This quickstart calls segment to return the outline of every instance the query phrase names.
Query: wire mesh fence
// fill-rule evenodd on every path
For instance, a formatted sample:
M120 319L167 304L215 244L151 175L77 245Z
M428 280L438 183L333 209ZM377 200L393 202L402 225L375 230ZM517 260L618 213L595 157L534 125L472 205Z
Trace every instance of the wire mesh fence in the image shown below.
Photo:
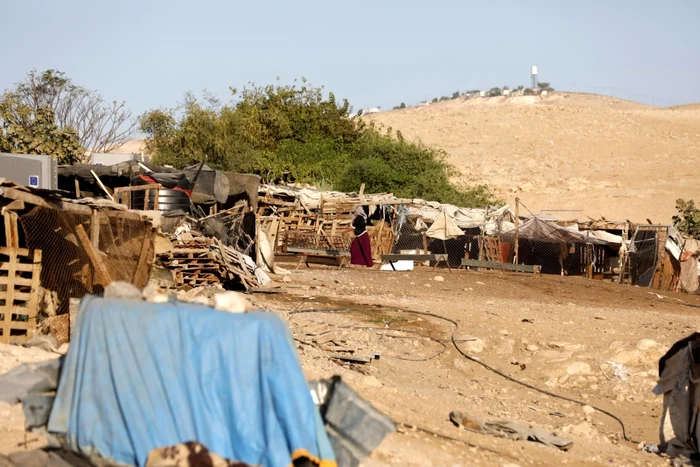
M41 287L56 292L58 300L57 314L67 313L69 297L80 298L87 294L101 293L106 285L113 280L130 282L139 287L145 286L148 281L154 250L154 231L151 222L124 215L119 211L93 210L93 215L42 207L36 207L20 217L27 247L31 250L42 250Z
M464 235L446 240L433 239L426 235L426 226L417 218L408 217L398 227L392 253L404 253L424 251L437 254L447 253L450 267L460 267L463 259L503 263L541 266L541 273L572 276L582 276L602 278L613 278L613 270L619 269L619 252L617 247L578 241L562 236L543 234L534 238L516 238L515 233L485 235L486 227L463 228ZM437 267L447 267L441 263Z

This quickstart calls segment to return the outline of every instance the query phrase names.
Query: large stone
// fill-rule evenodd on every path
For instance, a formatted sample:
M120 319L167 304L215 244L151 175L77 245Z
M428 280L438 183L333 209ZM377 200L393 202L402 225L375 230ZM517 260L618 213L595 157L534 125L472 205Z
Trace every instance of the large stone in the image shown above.
M486 346L485 342L481 339L477 338L474 340L472 340L459 344L461 349L468 354L475 354L483 352Z
M636 347L638 350L644 352L649 350L657 346L659 344L655 341L650 339L641 339L641 340L637 342Z
M566 370L567 375L587 375L592 373L591 368L589 364L585 362L578 361L567 365Z
M509 355L513 353L515 341L511 339L505 339L499 344L495 347L496 353L500 355Z

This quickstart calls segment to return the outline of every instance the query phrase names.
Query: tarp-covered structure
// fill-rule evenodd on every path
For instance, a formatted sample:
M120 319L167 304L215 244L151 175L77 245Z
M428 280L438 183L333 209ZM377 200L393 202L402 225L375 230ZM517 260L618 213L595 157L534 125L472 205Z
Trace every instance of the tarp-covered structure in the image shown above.
M426 236L432 238L440 240L446 240L460 237L460 236L464 235L464 231L457 226L453 218L448 215L444 210L441 214L426 231Z
M82 301L76 330L62 368L58 389L48 423L48 431L63 442L68 449L129 465L143 466L151 450L196 440L221 457L250 464L274 467L291 465L294 459L308 458L316 465L332 467L336 462L318 410L312 399L287 327L279 317L271 313L232 314L197 305L174 302L157 304L139 301L88 297Z
M78 164L70 166L59 166L58 170L59 188L69 192L75 192L76 182L79 189L101 196L104 194L97 184L93 173L99 177L104 184L110 188L128 186L132 180L136 177L148 174L154 178L166 188L171 188L177 185L180 177L184 177L187 181L191 194L192 201L197 204L204 204L225 203L231 198L238 198L241 194L255 210L257 206L257 196L260 179L257 175L218 171L204 164L199 171L199 164L193 165L180 170L169 167L160 167L141 163L137 161L128 161L109 166L84 164Z
M562 227L552 223L547 222L537 217L534 217L519 226L517 233L519 240L527 240L537 242L564 244L582 243L586 244L603 245L610 243L603 238L589 232L582 232ZM503 235L508 238L515 238L515 231L511 231Z
M441 213L446 212L459 228L466 229L486 226L487 231L491 234L497 233L500 224L501 232L512 230L514 217L508 205L504 205L498 208L463 208L448 204L414 198L399 198L390 193L382 193L378 194L364 194L361 201L370 206L370 216L378 206L387 205L402 205L405 209L405 214L409 216L415 216L431 224L437 220ZM316 189L290 186L266 185L260 185L260 195L264 197L285 197L297 200L300 205L310 211L318 209L322 202L327 203L338 203L355 197L359 203L358 193L346 193L334 191L321 191Z

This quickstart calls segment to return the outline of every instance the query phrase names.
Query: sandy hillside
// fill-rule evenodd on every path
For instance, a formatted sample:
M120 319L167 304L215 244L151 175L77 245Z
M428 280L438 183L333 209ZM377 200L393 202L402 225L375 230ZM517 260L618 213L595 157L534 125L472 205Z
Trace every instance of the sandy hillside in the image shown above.
M384 112L366 117L380 124L402 132L405 137L441 147L449 153L449 161L460 171L463 180L473 184L485 183L493 187L504 200L512 201L517 195L529 209L536 213L543 209L568 210L583 210L583 218L604 216L608 219L645 221L648 217L656 223L670 222L677 198L700 198L700 175L697 169L700 158L700 104L662 109L604 96L570 93L557 93L543 98L533 96L463 100L459 99L431 105Z

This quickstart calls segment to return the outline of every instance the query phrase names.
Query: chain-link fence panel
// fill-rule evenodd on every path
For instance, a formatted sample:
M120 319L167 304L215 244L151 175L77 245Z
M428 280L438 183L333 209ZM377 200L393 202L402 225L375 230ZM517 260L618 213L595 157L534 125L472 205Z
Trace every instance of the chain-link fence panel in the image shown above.
M42 207L36 207L20 217L28 249L42 251L41 287L56 292L59 300L57 314L68 313L68 298L80 298L87 294L100 293L110 281L127 281L141 288L147 284L154 255L154 229L149 221L123 215L120 211L94 210L92 214L72 212Z

